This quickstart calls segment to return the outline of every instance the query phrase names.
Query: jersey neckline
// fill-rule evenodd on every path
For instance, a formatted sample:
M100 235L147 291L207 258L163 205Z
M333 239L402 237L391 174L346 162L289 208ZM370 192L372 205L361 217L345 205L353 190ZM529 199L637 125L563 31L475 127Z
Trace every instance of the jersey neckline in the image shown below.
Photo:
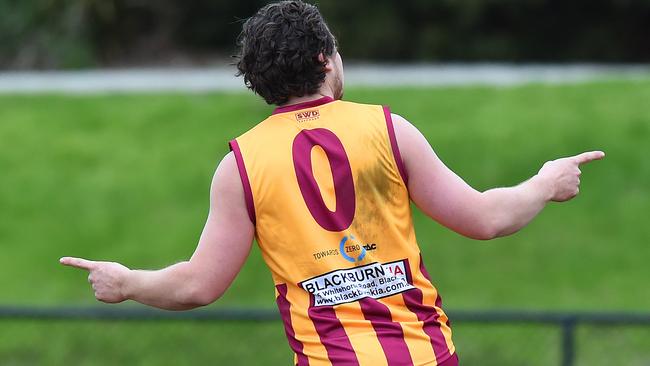
M328 96L324 96L315 100L294 104L275 108L272 114L274 115L276 114L288 112L295 111L303 109L315 107L335 101L332 97Z

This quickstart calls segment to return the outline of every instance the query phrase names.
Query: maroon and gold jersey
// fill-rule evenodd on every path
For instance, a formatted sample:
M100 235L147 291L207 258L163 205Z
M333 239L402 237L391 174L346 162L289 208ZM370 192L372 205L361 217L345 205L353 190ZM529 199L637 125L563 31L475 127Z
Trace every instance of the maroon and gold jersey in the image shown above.
M451 358L455 350L447 317L441 307L441 299L424 267L414 232L405 172L397 146L390 113L387 107L338 101L325 97L319 100L276 109L273 115L230 143L236 158L245 193L250 218L255 224L257 241L275 282L277 303L297 365L439 365Z

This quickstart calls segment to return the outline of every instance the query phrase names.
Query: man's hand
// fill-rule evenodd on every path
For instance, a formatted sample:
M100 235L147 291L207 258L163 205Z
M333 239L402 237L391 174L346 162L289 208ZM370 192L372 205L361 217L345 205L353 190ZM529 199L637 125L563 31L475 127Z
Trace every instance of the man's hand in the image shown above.
M545 163L538 173L536 178L544 184L548 189L548 200L552 201L561 202L567 201L575 197L579 192L580 178L581 172L579 166L595 160L601 160L605 155L603 151L590 151L575 156L558 159Z
M92 261L80 258L70 257L64 257L60 259L60 263L64 265L89 271L88 280L93 288L96 299L103 302L110 303L118 303L127 299L124 293L124 285L130 269L118 263L110 262Z

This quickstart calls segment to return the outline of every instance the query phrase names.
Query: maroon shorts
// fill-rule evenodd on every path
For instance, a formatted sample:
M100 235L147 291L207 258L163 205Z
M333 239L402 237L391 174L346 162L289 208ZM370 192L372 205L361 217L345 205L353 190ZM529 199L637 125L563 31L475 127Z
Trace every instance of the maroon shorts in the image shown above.
M437 365L440 366L458 366L458 358L456 353L454 353L450 358L441 364Z

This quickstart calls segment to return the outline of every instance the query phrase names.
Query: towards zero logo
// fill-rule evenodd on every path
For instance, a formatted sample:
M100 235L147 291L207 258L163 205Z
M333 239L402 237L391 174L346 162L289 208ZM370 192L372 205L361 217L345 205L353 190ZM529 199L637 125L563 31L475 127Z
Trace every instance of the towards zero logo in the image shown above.
M348 236L344 236L340 242L339 249L340 254L348 261L353 262L359 262L365 258L367 251L375 250L378 246L374 243L363 245L353 243L352 241L355 240L354 236L350 235Z

